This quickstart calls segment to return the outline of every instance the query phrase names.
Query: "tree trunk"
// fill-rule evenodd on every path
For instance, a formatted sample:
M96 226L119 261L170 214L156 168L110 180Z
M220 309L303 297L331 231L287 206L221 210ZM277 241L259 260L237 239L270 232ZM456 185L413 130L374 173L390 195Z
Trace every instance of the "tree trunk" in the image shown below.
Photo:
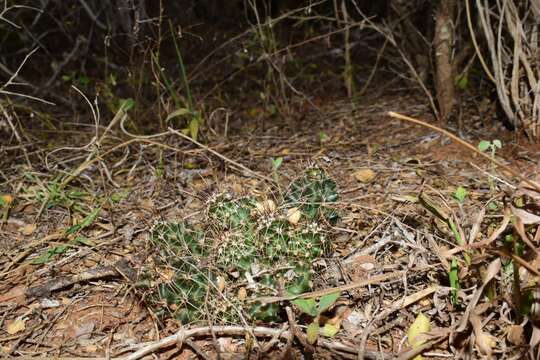
M456 102L452 61L452 50L454 37L454 33L452 23L454 16L456 5L456 0L441 0L437 9L435 23L435 30L434 45L436 66L435 83L440 116L440 121L446 122L448 119Z

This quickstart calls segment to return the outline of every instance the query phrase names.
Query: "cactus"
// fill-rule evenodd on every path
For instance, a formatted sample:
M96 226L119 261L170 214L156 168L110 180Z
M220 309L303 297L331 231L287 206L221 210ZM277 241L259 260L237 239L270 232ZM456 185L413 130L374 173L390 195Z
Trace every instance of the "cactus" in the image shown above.
M328 178L324 171L318 168L313 168L308 170L302 178L292 183L285 197L286 203L291 207L295 206L301 208L303 213L309 218L316 221L322 217L326 218L329 222L334 223L338 220L338 214L333 210L325 207L325 204L334 202L339 198L336 189L337 185L332 179Z
M252 279L248 291L250 300L262 296L274 295L282 291L292 294L299 294L311 288L311 262L326 253L327 245L321 218L334 222L338 214L325 206L337 200L336 185L321 169L310 169L305 176L291 185L281 209L298 207L304 215L301 221L293 224L273 206L266 208L253 199L247 197L236 199L226 194L213 195L207 202L207 222L201 230L186 223L158 223L152 230L151 239L157 250L155 265L164 272L173 270L173 274L165 281L159 279L148 282L158 284L150 287L149 303L160 318L171 317L183 323L187 323L204 320L207 312L224 320L234 321L236 317L233 307L245 307L244 311L254 320L269 322L281 319L283 310L280 304L262 304L255 301L243 302L237 299L234 282L238 283L248 278ZM234 273L241 275L234 278L229 276L227 280L231 286L219 288L217 273L223 276ZM252 274L254 270L264 275Z

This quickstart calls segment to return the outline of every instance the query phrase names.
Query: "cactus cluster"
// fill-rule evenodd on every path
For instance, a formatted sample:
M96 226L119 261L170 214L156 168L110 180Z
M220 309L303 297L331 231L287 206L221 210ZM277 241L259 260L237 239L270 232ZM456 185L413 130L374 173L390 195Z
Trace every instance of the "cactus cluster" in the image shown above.
M262 305L256 301L257 297L289 293L296 294L310 290L312 261L324 255L327 248L325 224L336 220L338 214L326 205L337 200L336 185L321 169L309 169L304 177L293 183L278 207L272 200L258 201L249 197L235 198L228 194L215 194L207 202L206 222L199 230L186 223L159 223L152 230L151 238L159 254L154 261L158 273L163 272L170 275L150 281L150 303L160 317L171 317L185 323L206 319L208 314L225 321L235 321L240 310L252 319L266 322L279 320L282 312L279 304ZM293 221L288 215L290 208L300 212Z
M326 173L319 168L312 168L307 170L303 178L292 183L285 197L286 204L295 204L300 207L305 215L311 219L315 219L323 217L332 223L336 222L338 218L338 214L332 209L325 206L326 204L335 202L338 198L335 181L327 177Z

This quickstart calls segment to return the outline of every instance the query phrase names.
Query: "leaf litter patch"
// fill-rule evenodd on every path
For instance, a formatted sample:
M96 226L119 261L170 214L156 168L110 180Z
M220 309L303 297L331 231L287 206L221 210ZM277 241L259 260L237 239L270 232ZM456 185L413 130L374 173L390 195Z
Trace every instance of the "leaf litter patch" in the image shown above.
M302 178L293 182L282 197L276 195L277 203L271 199L258 200L253 197L234 197L229 194L214 194L207 200L205 218L199 225L186 222L159 222L151 230L151 240L156 249L152 264L146 267L144 279L139 285L145 290L147 302L159 319L173 318L184 324L209 321L223 323L237 323L242 319L267 322L283 321L285 309L278 303L264 304L256 299L268 296L296 295L309 291L312 287L312 262L329 254L329 227L338 220L338 213L329 206L338 199L336 183L319 168L307 169Z
M319 345L353 343L354 347L339 347L350 355L365 351L405 356L408 348L418 352L425 347L424 356L443 352L447 356L463 354L478 358L489 354L507 356L525 354L532 332L538 332L538 258L535 246L539 239L538 220L539 196L534 189L509 190L515 197L504 202L500 190L506 188L497 181L493 190L488 179L452 161L430 162L439 149L431 147L425 157L417 156L413 162L404 157L403 149L386 147L367 154L350 152L357 139L343 145L326 142L323 150L327 155L342 148L343 156L332 156L331 175L346 189L346 178L353 182L342 194L345 199L331 206L340 208L343 219L338 226L349 236L323 241L322 256L339 253L342 268L338 269L336 282L327 279L324 288L331 291L341 290L346 316L333 309L338 322L344 320L336 339L327 342L315 336L331 322L316 309L322 309L323 295L302 298L308 302L293 301L298 319L264 328L254 326L253 335L262 339L282 335L278 343L289 339L286 325L310 328L308 341L317 340ZM250 314L251 307L267 294L285 295L290 283L303 275L297 268L298 258L287 264L287 255L271 263L261 261L266 252L255 246L250 256L236 256L240 249L249 249L241 236L227 238L223 234L239 232L245 225L238 227L212 219L210 202L202 213L202 222L191 217L191 222L166 224L171 226L183 251L153 241L155 256L146 266L145 299L156 314L161 310L161 319L175 318L176 311L192 316L191 322L212 322L212 326L180 327L178 333L197 334L208 339L215 334L220 342L230 336L244 336L250 328L245 322L263 321ZM284 195L260 199L217 196L234 215L242 215L240 209L247 208L253 236L247 244L260 244L258 225L264 214L276 214L267 234L283 232L283 223L292 230L318 221L307 221L309 191L300 186L302 199L288 206L287 199L294 189L292 184ZM58 307L57 317L40 310L28 315L25 307L4 307L6 351L30 351L57 352L38 339L51 321L60 326L45 339L61 339L63 322L58 320L65 308ZM148 199L148 185L139 189L144 195L136 204L134 213L117 209L118 224L130 223L140 236L115 243L115 252L125 245L121 255L139 254L146 241L144 220L157 213L165 219L166 197L159 181L157 194ZM11 254L6 259L5 271L15 268L23 274L5 279L2 290L11 298L25 293L24 289L10 288L20 278L27 284L36 280L27 273L56 278L55 274L46 272L47 264L18 266L19 257ZM168 303L159 290L183 275L190 281L179 284L193 292L204 292L205 296L198 304L190 298L183 304ZM350 285L374 275L373 271L399 275L405 281L386 282L355 293L355 289L327 288L339 284ZM93 277L91 282L64 294L77 299L89 291L90 302L104 289L115 289L116 285L102 287ZM90 258L89 245L74 244L80 249L73 264L86 269L93 266L99 253ZM58 267L76 253L74 246L49 258L61 274L73 271L71 266ZM153 339L151 317L145 317L147 322L135 332L145 334L129 342ZM320 215L327 207L315 201L313 205L319 214L318 225L326 235L328 218ZM413 265L430 265L433 271L415 282ZM256 141L262 149L276 148L275 138ZM133 351L118 335L116 326L112 344ZM373 178L360 176L357 169L375 169L377 176ZM73 333L84 336L92 326L82 323ZM1 210L23 217L17 208L5 203ZM190 212L193 200L169 211ZM180 253L175 265L159 253ZM46 249L33 243L31 261ZM418 137L404 130L403 137L418 143ZM70 207L71 201L55 201L54 207ZM94 224L81 232L90 236L98 229ZM241 326L216 327L217 320ZM185 264L186 258L196 265L198 272L188 273L194 269ZM308 286L320 278L309 272ZM48 240L47 249L64 245ZM283 308L277 307L279 320L284 320ZM11 333L16 331L19 339L9 338L7 325ZM167 323L155 331L170 332ZM232 255L218 261L220 251ZM86 355L98 351L78 347ZM233 256L251 261L234 263ZM358 270L357 274L347 274L347 267ZM101 211L100 218L105 219L113 215ZM494 271L486 271L487 264L494 264ZM510 181L504 173L496 173L500 178ZM494 171L486 164L486 175ZM36 232L44 232L42 221ZM467 239L466 249L458 243ZM431 335L426 339L425 330L430 328ZM333 131L346 133L336 125ZM38 271L27 271L38 266L43 267ZM44 199L31 193L31 199ZM134 325L125 324L131 333ZM321 271L316 260L314 270ZM398 346L409 343L407 350ZM51 186L46 193L55 193ZM77 225L84 221L77 216ZM20 195L15 194L15 206ZM367 262L372 269L362 267ZM241 156L228 154L233 159Z

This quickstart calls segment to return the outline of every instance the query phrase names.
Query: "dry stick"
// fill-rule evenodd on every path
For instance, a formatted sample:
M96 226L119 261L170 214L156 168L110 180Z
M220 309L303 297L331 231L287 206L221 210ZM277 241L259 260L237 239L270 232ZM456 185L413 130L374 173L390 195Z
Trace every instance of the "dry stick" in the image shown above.
M274 180L266 176L260 174L233 160L225 156L203 144L180 132L174 129L169 127L168 130L172 133L192 142L193 143L223 160L258 178L265 180L271 183L274 183Z
M208 335L212 332L230 335L237 335L242 336L247 332L247 328L240 326L216 326L212 327L204 327L191 329L187 330L182 328L175 334L162 339L160 341L152 343L135 352L124 358L124 360L137 360L162 348L168 347L178 343L182 343L186 339L192 337L204 335ZM251 330L258 336L268 336L273 337L282 330L260 327L256 327Z
M489 251L494 253L502 257L507 257L511 258L532 273L539 277L540 277L540 271L535 268L530 264L524 260L520 257L510 253L507 251L503 249L494 249Z
M5 88L11 85L17 85L14 81L19 75L19 73L22 69L31 56L40 48L38 46L31 51L27 54L14 73L9 72L9 70L6 72L11 73L10 78L2 85L0 87L0 94L18 96L45 103L49 105L56 105L53 103L37 97L32 96L17 92L9 91Z
M59 239L63 236L63 232L55 232L57 233L50 234L44 237L39 240L34 242L29 245L29 248L21 252L21 248L15 252L19 254L8 264L3 268L0 274L0 279L1 279L8 274L13 266L23 260L28 256L33 253L36 249L36 247L51 240Z
M79 165L79 167L65 179L61 182L60 188L63 188L76 177L91 165L93 162L100 161L102 158L99 153L94 151L87 157L86 161ZM115 124L119 121L123 121L127 116L126 110L122 106L117 112L103 133L98 138L98 134L96 134L95 143L101 144L107 134ZM94 109L91 104L82 93L81 94L89 103L91 109L95 117ZM122 143L120 147L129 144L129 140L128 142ZM111 151L107 151L105 154L109 153ZM80 92L77 88L73 88ZM116 149L117 147L112 148Z
M247 327L239 326L207 326L191 329L181 329L176 333L160 340L156 342L149 343L135 352L121 359L126 360L137 360L145 356L158 351L163 348L171 347L176 344L181 343L190 338L202 336L209 336L213 331L217 334L232 336L244 336L248 331ZM291 331L282 331L284 330L258 326L250 329L253 334L260 337L273 337L279 334L280 338L287 338L291 336ZM331 342L320 338L319 342L323 347L355 354L357 350L340 342ZM365 356L366 359L390 359L386 356L381 356L381 352L366 351Z
M524 176L514 169L504 164L498 160L482 152L475 147L469 143L450 132L446 130L421 120L400 114L395 112L389 111L387 114L391 117L401 120L407 121L413 123L426 127L436 131L448 137L456 142L462 146L486 159L490 161L498 167L501 168L515 176L534 189L540 192L540 184L534 182L530 180Z
M291 333L291 338L296 338L300 342L303 347L303 353L306 352L312 356L315 351L313 345L308 342L306 337L299 329L296 323L295 316L290 306L286 306L286 311L289 324Z
M3 114L5 119L7 122L19 145L23 152L25 159L27 163L30 168L34 168L29 158L28 152L26 148L27 147L22 146L23 142L21 137L11 119L11 117L6 110L2 104L1 102L0 105L0 109Z
M496 81L493 75L489 69L483 56L478 45L471 18L471 14L469 0L466 0L465 3L466 7L467 23L470 33L473 44L474 47L479 60L486 74L491 81L496 84Z
M281 352L281 355L278 357L281 359L291 359L292 349L293 342L295 337L293 331L289 331L289 335L286 339L286 343ZM265 352L263 348L263 354L267 352L272 348L269 346L267 346L267 349ZM287 330L284 326L284 331ZM280 339L276 339L276 341L278 340Z
M274 296L258 298L253 300L265 304L283 301L288 301L300 298L315 298L334 293L351 290L358 288L383 282L391 279L400 278L408 272L411 271L419 272L428 270L433 268L434 264L429 266L425 266L420 268L393 272L392 273L375 276L366 280L362 280L348 284L312 292L305 293L297 295L285 296Z
M478 11L478 16L480 20L481 27L483 30L486 43L491 60L491 65L496 82L495 83L500 104L508 118L514 123L517 121L510 104L504 81L504 71L501 56L502 46L501 42L502 38L501 34L503 21L500 21L497 37L497 46L495 43L494 35L492 31L491 16L491 10L482 5L480 0L475 0Z
M193 69L189 78L190 83L197 78L202 71L198 73L200 67L211 58L219 51L225 48L236 41L245 36L249 35L255 31L251 28L234 37L230 38L226 41L217 47L205 56ZM279 22L296 13L306 10L308 7L312 7L323 4L325 0L323 0L313 3L311 3L307 6L300 8L294 9L286 13L281 14L278 18L270 19L261 25L272 27ZM228 56L218 62L217 65L224 60L226 60L231 56ZM281 49L282 52L285 49ZM215 66L216 64L211 65Z
M365 83L360 90L357 95L359 98L363 96L365 92L371 83L376 72L379 66L379 64L383 56L382 56L384 52L389 41L389 39L385 37L385 41L383 45L380 49L377 54L376 60L368 77L368 78Z
M286 323L282 325L281 332L275 334L270 341L263 346L261 348L261 353L265 353L271 350L271 348L277 344L278 343L282 333L288 330L288 326L290 326ZM292 345L292 337L287 338L287 343L291 343ZM286 347L285 351L287 349L287 345Z
M172 150L176 151L180 151L180 150L170 146L152 141L151 140L134 138L126 141L115 146L103 153L99 154L95 157L91 159L84 162L61 183L62 188L66 186L75 178L81 173L93 164L100 161L104 159L105 156L117 150L134 143L140 142L162 147Z
M184 342L190 347L194 350L197 355L205 360L210 360L211 358L207 355L203 351L200 347L191 340L189 339L184 339Z
M110 266L100 265L73 276L64 276L52 279L41 285L28 288L25 292L26 298L37 298L45 296L49 296L52 292L63 289L76 283L92 280L101 279L108 277L112 277L123 276L127 278L131 281L135 281L136 275L135 271L130 266L126 259L122 259Z
M433 112L438 119L439 117L439 113L436 106L432 95L422 80L418 73L416 69L396 42L392 33L389 34L376 24L360 10L358 6L353 2L359 14L363 17L364 21L368 23L371 28L380 34L394 46L399 53L401 57L403 62L407 65L408 69L411 74L415 79L424 92L429 101L431 107Z

